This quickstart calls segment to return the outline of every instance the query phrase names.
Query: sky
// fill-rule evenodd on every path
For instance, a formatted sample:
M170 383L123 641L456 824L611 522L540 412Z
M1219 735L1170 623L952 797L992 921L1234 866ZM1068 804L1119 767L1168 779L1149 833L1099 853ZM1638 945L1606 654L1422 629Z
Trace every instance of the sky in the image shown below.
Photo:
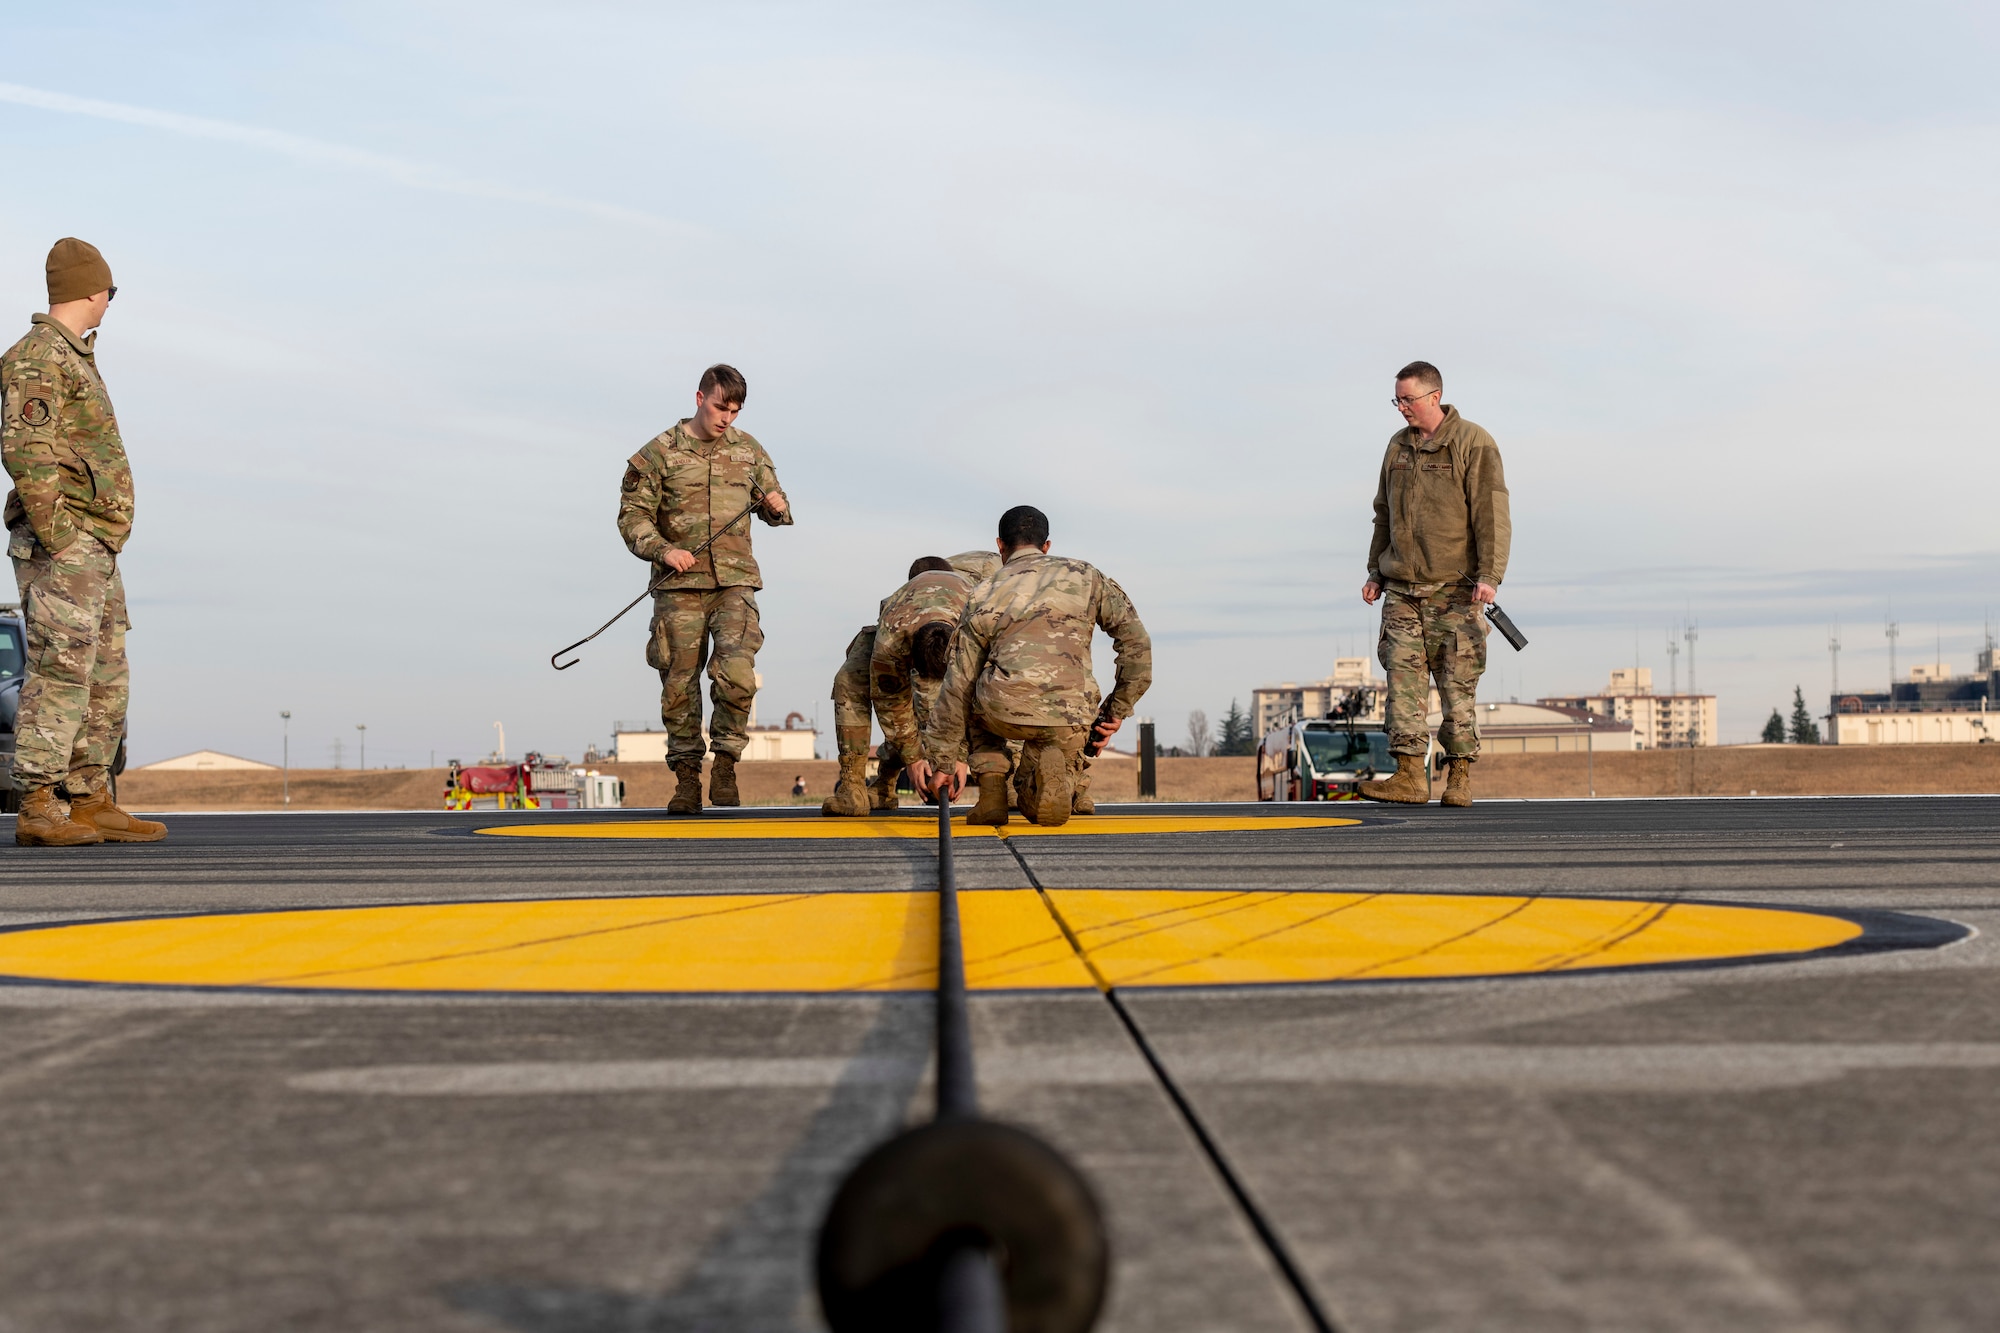
M1050 514L1056 550L1094 562L1126 587L1155 639L1156 682L1141 706L1168 743L1261 684L1326 676L1335 656L1373 652L1374 616L1359 600L1394 369L1419 357L1443 368L1447 400L1499 442L1512 495L1516 546L1500 600L1532 642L1518 655L1494 636L1485 698L1584 692L1635 661L1666 686L1669 637L1694 620L1696 684L1719 695L1723 740L1749 741L1796 687L1823 713L1837 622L1842 688L1883 687L1889 617L1899 622L1898 669L1937 658L1966 671L2000 609L2000 457L1982 407L2000 329L1999 10L1968 4L1232 4L467 4L400 3L10 6L0 64L0 310L41 310L43 255L64 234L100 245L121 287L98 346L138 482L137 527L122 562L132 607L133 763L209 747L277 763L288 723L293 765L367 762L412 767L506 747L577 754L658 707L637 611L557 675L547 660L644 588L613 522L625 459L689 411L701 368L730 361L751 385L740 423L770 450L799 521L755 536L764 575L761 722L796 711L831 731L830 683L847 641L916 556L988 546L1000 511L1029 502Z

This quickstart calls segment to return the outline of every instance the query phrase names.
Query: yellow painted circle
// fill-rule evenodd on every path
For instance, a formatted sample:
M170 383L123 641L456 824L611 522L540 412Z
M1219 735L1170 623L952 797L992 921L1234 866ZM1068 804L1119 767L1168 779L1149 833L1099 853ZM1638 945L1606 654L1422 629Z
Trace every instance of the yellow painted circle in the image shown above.
M487 827L475 830L482 835L566 839L809 839L886 838L933 840L938 836L935 818L907 817L878 817L853 819L711 819L636 820L613 822L555 822ZM1362 819L1316 816L1185 816L1113 815L1080 817L1056 827L1043 827L1015 818L1002 828L968 825L962 815L953 819L954 838L1068 835L1112 835L1317 829L1360 825Z
M930 989L935 983L936 896L928 891L595 898L280 911L83 923L0 933L0 977L45 981L184 986L457 992L880 992ZM1850 920L1810 912L1684 903L1544 897L1253 891L1003 890L962 893L968 984L979 989L1255 984L1516 975L1804 953L1855 940L1863 928Z

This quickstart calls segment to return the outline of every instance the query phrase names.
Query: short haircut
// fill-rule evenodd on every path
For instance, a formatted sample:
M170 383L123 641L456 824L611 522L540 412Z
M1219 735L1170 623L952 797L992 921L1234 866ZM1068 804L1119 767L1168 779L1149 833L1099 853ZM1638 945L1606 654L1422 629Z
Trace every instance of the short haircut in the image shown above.
M1031 505L1018 505L1005 512L999 520L998 538L1010 551L1025 546L1038 547L1049 540L1050 526L1046 515Z
M949 664L955 627L946 621L932 621L921 626L912 637L912 670L916 675L932 680L943 679Z
M906 577L912 579L925 572L940 571L950 572L954 568L948 560L938 556L923 556L913 562Z
M1413 361L1396 373L1396 381L1414 380L1425 393L1434 390L1441 392L1443 385L1441 374L1435 366L1425 361Z
M747 384L741 373L733 366L718 363L705 370L698 385L698 390L706 396L720 396L725 403L734 403L740 407L747 399Z

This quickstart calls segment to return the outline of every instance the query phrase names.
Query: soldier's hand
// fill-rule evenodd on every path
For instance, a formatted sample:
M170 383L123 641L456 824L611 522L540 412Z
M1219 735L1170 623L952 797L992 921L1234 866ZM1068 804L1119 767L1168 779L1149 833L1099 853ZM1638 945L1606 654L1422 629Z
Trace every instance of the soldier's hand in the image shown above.
M1371 579L1363 584L1361 591L1361 596L1364 604L1372 605L1379 599L1382 590L1380 585Z
M1497 590L1493 585L1482 582L1477 585L1475 592L1475 601L1484 604L1493 604L1497 597Z
M696 559L690 552L680 549L673 549L666 552L662 558L662 562L677 573L683 573L694 567Z
M774 516L782 516L786 511L788 507L785 497L781 492L771 492L764 495L764 508Z
M950 772L936 771L926 760L918 759L908 763L907 768L913 788L926 799L933 799L942 790L953 798L963 789L970 770L964 762L956 763Z
M1097 721L1093 728L1093 735L1101 748L1120 728L1122 724L1122 719L1108 718Z

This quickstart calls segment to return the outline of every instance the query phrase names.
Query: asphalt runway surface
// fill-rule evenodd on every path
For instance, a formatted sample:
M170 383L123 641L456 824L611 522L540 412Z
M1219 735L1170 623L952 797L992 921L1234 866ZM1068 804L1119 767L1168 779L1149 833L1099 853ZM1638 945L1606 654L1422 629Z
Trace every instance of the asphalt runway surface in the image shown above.
M1357 828L960 840L961 890L1184 890L1212 894L1553 895L1806 909L1869 923L1862 944L1766 961L1477 979L1117 989L1130 1026L1094 988L976 991L972 1011L984 1109L1046 1136L1091 1177L1110 1218L1115 1269L1104 1330L1972 1330L1995 1326L2000 1280L2000 799L1963 797L1485 803L1468 810L1310 807L1371 821ZM924 994L558 994L0 982L0 1331L436 1330L609 1333L818 1329L809 1258L820 1213L844 1170L876 1141L927 1113L931 1002ZM166 844L58 850L0 848L0 953L62 923L201 914L519 900L917 892L935 887L934 848L922 839L646 841L490 837L472 830L566 814L172 815ZM1244 814L1247 807L1144 807L1145 813Z

